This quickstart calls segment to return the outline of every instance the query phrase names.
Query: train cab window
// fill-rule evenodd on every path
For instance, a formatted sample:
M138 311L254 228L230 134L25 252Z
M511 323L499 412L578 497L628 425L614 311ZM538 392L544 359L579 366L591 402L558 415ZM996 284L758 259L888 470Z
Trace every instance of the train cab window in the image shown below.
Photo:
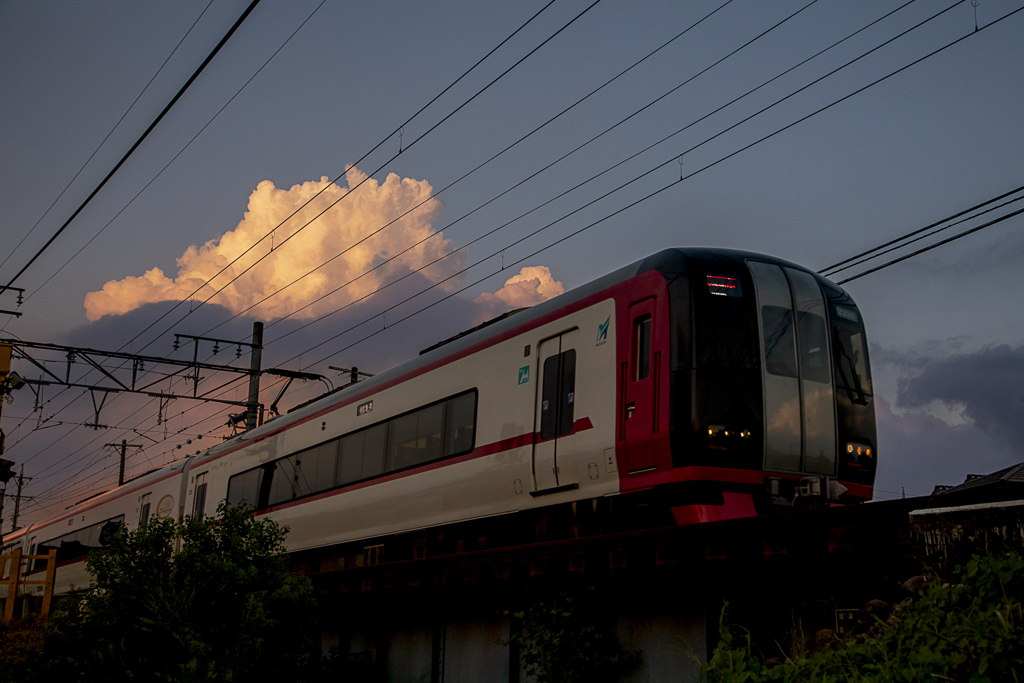
M822 316L806 311L800 311L798 319L798 328L800 343L800 366L804 379L820 383L831 383L828 353L828 343L826 322Z
M857 310L849 307L836 305L833 308L832 348L837 388L850 401L855 405L867 405L872 394L872 384L867 362L867 352L863 328Z
M633 381L639 381L646 379L650 374L651 342L651 330L652 322L651 315L647 314L634 320L634 351L633 356L634 362Z
M205 512L206 493L207 489L206 477L206 473L196 475L194 483L194 495L193 518L200 521L204 516Z
M765 358L765 368L768 373L777 376L794 378L798 377L792 309L791 308L765 304L762 308L762 320Z
M150 498L151 494L147 493L142 496L140 503L139 526L146 524L148 522L150 514Z

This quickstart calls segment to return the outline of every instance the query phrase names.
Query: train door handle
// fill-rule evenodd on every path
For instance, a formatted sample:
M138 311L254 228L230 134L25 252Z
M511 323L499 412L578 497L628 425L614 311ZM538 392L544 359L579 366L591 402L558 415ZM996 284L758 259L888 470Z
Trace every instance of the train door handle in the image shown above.
M627 404L626 409L626 419L631 419L635 410L635 404L631 402Z

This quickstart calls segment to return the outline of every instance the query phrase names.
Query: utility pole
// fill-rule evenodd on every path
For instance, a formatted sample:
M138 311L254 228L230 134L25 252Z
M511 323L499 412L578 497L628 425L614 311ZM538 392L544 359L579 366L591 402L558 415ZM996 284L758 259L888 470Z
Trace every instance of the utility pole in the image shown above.
M246 413L246 431L257 428L259 418L257 405L259 401L260 378L263 335L263 322L254 322L251 346L251 357L248 402Z
M123 438L120 444L109 443L104 445L108 447L120 448L120 464L118 482L118 486L124 485L124 477L126 457L126 450L128 447L137 448L142 448L143 444L127 444L126 440Z
M20 509L20 500L21 502L23 484L26 479L31 480L31 477L28 478L24 477L24 465L22 465L20 473L17 480L17 492L15 500L15 505L13 513L12 526L12 532L17 530L17 525Z

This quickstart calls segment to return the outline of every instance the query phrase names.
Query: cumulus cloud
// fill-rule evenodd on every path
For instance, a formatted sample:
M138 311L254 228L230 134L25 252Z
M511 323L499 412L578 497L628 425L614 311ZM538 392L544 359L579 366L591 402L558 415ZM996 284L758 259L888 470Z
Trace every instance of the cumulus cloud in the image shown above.
M519 273L508 279L503 287L495 293L483 293L475 301L482 306L484 316L489 317L507 310L532 306L564 293L565 289L563 283L554 279L548 267L544 266L526 266L521 269Z
M293 313L323 295L327 297L296 314L301 318L313 318L371 293L395 276L418 268L450 251L449 241L439 237L427 241L336 293L328 293L435 232L432 226L442 213L443 203L433 196L430 183L389 174L382 184L350 166L344 187L330 182L327 176L282 190L266 179L252 192L242 221L233 229L201 246L190 246L177 261L177 273L171 278L159 268L106 283L100 291L87 293L84 304L90 322L108 315L121 315L147 304L188 298L199 287L196 299L205 300L219 287L228 285L210 301L234 313L245 310L392 221L396 222L292 286L253 308L252 315L268 320ZM426 277L436 282L459 270L466 257L463 251L424 270ZM230 262L272 230L273 235L229 267ZM243 272L263 256L267 256L256 268ZM312 220L294 239L283 242ZM328 209L331 204L351 192L350 196ZM319 193L306 207L299 207ZM394 220L422 203L408 215ZM455 287L457 279L445 285Z

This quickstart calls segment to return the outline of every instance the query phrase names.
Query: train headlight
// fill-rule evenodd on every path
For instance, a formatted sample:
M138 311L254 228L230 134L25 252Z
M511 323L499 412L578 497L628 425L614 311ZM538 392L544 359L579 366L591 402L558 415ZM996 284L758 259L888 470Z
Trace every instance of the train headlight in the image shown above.
M866 457L870 458L873 455L871 447L865 444L857 443L846 443L846 452L854 457L855 460L859 460L862 457Z

